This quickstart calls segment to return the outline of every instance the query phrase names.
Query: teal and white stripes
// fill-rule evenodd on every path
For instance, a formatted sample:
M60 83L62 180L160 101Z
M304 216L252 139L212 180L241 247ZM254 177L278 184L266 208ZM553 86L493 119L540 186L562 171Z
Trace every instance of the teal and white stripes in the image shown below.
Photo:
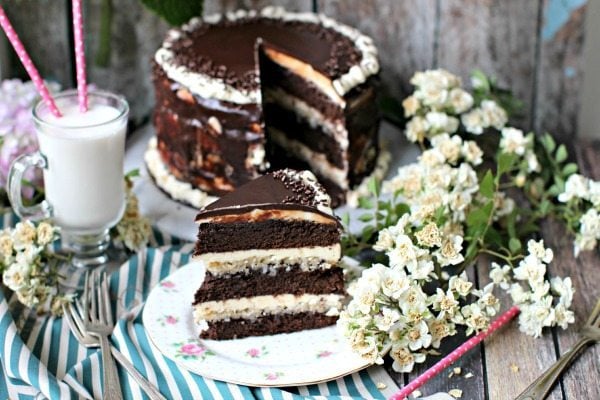
M154 246L170 244L159 248L150 248L137 254L111 275L110 284L114 310L120 318L113 333L112 342L124 355L128 357L143 375L156 384L160 391L169 399L189 399L193 398L216 399L248 399L361 398L386 398L398 389L382 367L374 367L335 381L303 387L282 389L250 388L207 379L178 368L175 363L161 355L150 342L143 328L141 314L144 301L150 290L162 279L188 261L192 245L184 244L164 233L156 232L152 240ZM101 375L102 365L98 350L81 347L61 318L36 317L18 305L15 298L8 296L6 291L0 291L0 399L33 399L40 392L48 399L101 398ZM125 399L143 399L147 398L123 368L118 368ZM4 226L15 224L15 218L9 215L3 218ZM376 386L380 382L386 385L386 389L380 391Z

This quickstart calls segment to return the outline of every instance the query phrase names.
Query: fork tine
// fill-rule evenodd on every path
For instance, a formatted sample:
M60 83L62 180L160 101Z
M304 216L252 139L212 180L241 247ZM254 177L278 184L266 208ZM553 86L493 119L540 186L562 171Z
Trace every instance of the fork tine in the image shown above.
M90 296L89 289L91 276L90 275L90 271L86 271L85 275L85 279L83 297L83 311L82 316L84 320L88 320L90 319L89 308L89 300L90 302L89 294Z
M106 302L105 298L104 285L104 273L98 273L98 278L96 292L98 299L98 305L99 311L98 309L99 318L101 323L106 324L107 322Z
M63 305L63 316L66 320L71 332L76 338L79 342L83 342L83 336L82 332L80 328L76 323L73 318L74 310L71 304L67 305Z
M74 301L74 305L70 305L72 308L70 315L73 320L76 324L81 332L86 332L84 320L81 318L85 318L81 316L81 304L78 298Z
M600 300L599 298L591 313L587 321L586 320L586 325L599 327L600 325Z
M103 296L106 321L109 325L113 326L113 318L112 314L110 297L108 275L104 272L102 282L102 292Z
M94 270L91 273L90 285L92 285L87 289L89 290L90 306L90 315L89 320L96 322L99 318L99 314L97 304L97 292L95 289L97 286L97 274Z

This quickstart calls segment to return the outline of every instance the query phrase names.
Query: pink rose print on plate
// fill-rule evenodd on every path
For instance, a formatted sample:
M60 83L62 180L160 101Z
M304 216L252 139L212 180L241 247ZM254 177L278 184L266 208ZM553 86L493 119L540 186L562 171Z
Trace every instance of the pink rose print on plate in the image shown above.
M206 357L215 355L213 354L215 353L208 349L203 345L199 343L196 339L191 339L187 342L182 342L172 344L176 349L175 357L182 358L186 360L192 359L195 360L204 360Z
M178 323L179 319L178 317L170 315L165 315L157 319L157 323L158 321L163 327L169 325L174 325Z
M317 353L317 358L323 358L331 356L333 353L333 352L326 350L324 350Z
M260 348L251 348L247 350L245 354L247 357L254 358L260 358L268 354L268 352L265 346L263 346L259 349Z
M284 375L282 372L270 372L268 373L264 373L263 375L266 380L272 381L276 380L280 377Z
M171 281L166 280L160 282L159 285L165 292L177 292L176 285Z

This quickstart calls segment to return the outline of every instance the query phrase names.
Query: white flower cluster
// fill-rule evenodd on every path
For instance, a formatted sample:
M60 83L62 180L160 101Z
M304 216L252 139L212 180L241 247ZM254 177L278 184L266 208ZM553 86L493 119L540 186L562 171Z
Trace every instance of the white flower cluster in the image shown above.
M400 167L395 177L383 182L382 189L384 193L398 193L401 197L402 201L409 205L411 210L410 216L412 225L420 226L433 217L438 209L443 208L443 214L449 216L448 221L441 229L445 234L452 233L462 235L462 225L470 208L478 197L479 187L479 181L474 166L481 164L483 152L474 141L463 141L461 137L457 135L451 136L444 133L431 138L431 147L423 152L417 162ZM514 201L499 191L495 203L495 219L511 213L514 208Z
M402 104L404 109L405 117L410 118L406 125L405 135L412 142L421 142L442 133L452 134L458 131L461 122L465 131L475 135L481 135L487 128L503 129L508 121L507 112L495 101L489 98L482 100L480 104L474 108L474 100L472 95L461 87L461 79L445 70L438 69L421 72L417 72L410 81L415 87L414 93L405 99Z
M473 104L473 98L468 92L461 88L460 78L442 69L417 72L410 81L415 87L414 93L402 102L406 117L412 117L406 126L406 137L413 142L422 142L425 138L429 138L441 133L455 133L459 126L459 120L456 116L470 109Z
M341 314L337 325L349 339L352 347L358 354L373 362L382 363L382 355L389 350L393 361L393 369L399 372L410 372L416 363L422 363L430 350L438 348L444 338L456 334L456 325L466 325L468 333L486 329L490 321L490 317L496 314L499 308L499 301L492 293L493 283L482 290L476 290L464 273L451 278L445 291L439 288L431 296L424 292L418 277L400 267L387 267L381 264L375 264L370 268L364 271L362 275L349 289L353 299ZM476 299L472 302L462 306L469 299Z
M4 229L0 234L0 270L2 270L2 281L4 285L15 292L19 301L27 307L42 307L48 298L53 297L51 308L53 312L58 311L63 302L70 301L68 297L62 296L52 296L55 289L51 283L52 279L48 280L44 270L46 262L46 251L48 246L58 238L58 229L46 222L40 223L37 227L29 221L17 223L14 229Z
M600 235L600 182L590 179L579 174L570 175L565 184L565 189L563 193L559 194L558 200L563 203L567 203L572 206L585 210L578 221L579 229L576 235L574 243L574 252L577 257L581 251L590 250L596 248Z
M141 214L139 208L139 204L137 196L132 192L132 181L126 180L126 207L125 212L121 220L115 228L116 232L116 239L122 242L125 247L131 251L138 251L148 243L152 230L150 220Z
M508 121L508 116L505 110L493 100L483 100L480 106L462 115L461 121L464 126L466 131L473 134L478 135L482 134L486 129L492 127L500 131L505 126Z
M502 152L509 154L515 154L525 161L522 164L520 173L516 177L516 183L518 187L522 187L525 183L527 174L533 172L540 172L541 166L534 150L534 133L529 133L528 135L524 135L523 131L519 129L511 127L506 127L501 130L501 137L499 145Z
M529 240L528 245L528 253L513 271L509 265L501 266L494 262L490 271L490 277L493 283L508 291L514 303L520 307L519 326L521 331L535 337L539 337L544 327L559 326L565 330L569 324L574 323L574 313L569 309L572 302L574 290L569 277L562 279L554 276L549 282L546 278L547 265L553 260L553 253L551 249L545 248L543 241Z

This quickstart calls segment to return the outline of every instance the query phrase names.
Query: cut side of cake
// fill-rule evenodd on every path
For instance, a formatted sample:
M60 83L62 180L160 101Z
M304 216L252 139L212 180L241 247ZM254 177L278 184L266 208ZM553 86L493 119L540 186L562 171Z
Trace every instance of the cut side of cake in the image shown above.
M147 159L148 169L158 185L175 198L193 197L162 184L153 171L158 170L156 152L174 178L212 195L222 196L268 171L292 166L310 169L330 193L333 207L345 203L347 193L372 172L377 158L379 117L376 107L376 85L379 68L377 51L371 39L354 29L325 16L312 13L291 13L279 8L268 7L260 11L243 11L194 19L180 28L172 29L156 54L153 64L153 76L156 98L153 120L156 130L156 145Z
M296 171L287 169L267 174L241 187L201 210L196 219L199 230L194 256L195 260L202 261L206 269L205 279L195 295L193 303L195 321L203 327L200 337L211 339L229 339L260 335L266 335L324 327L335 323L344 300L344 285L342 269L338 265L341 255L340 237L341 233L340 224L331 209L329 196L309 171Z

